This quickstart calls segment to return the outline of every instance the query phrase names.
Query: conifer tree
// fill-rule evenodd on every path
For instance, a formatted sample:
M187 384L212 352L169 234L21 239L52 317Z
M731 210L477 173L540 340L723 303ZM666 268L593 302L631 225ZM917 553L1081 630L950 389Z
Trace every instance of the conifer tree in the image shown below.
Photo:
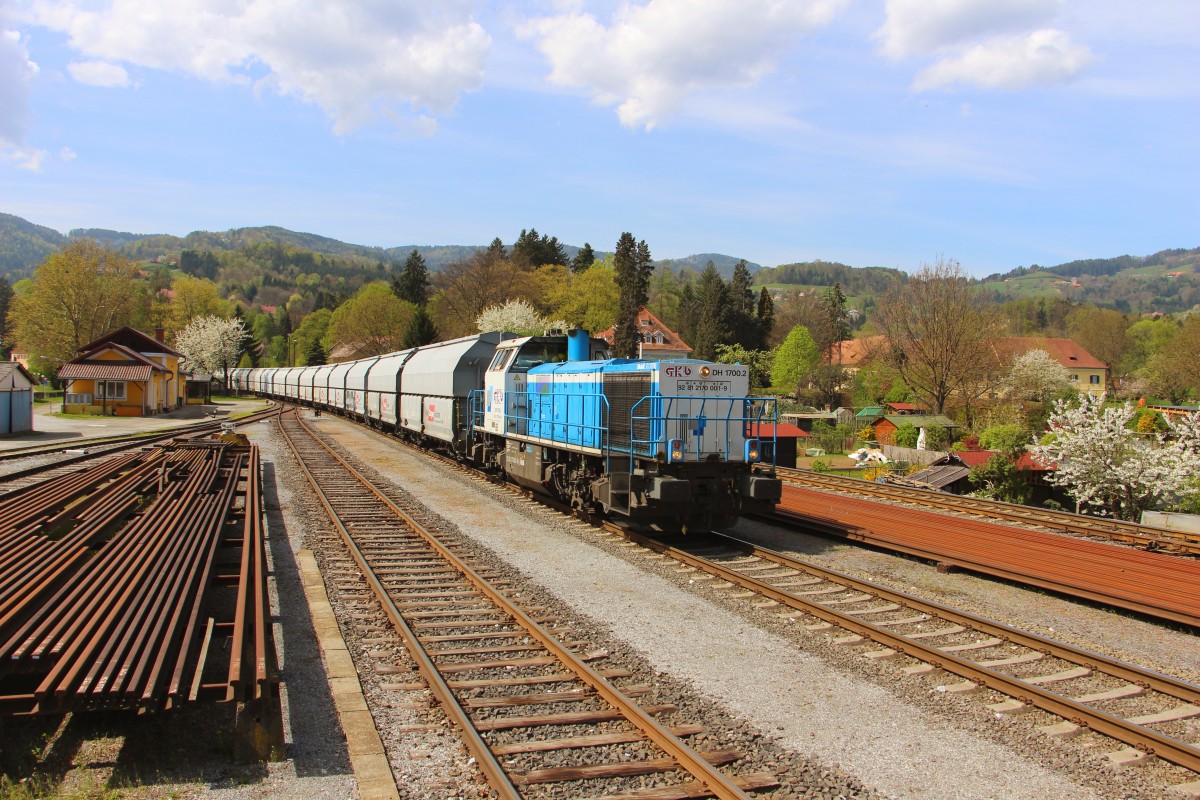
M623 232L618 241L614 254L615 279L619 289L619 308L614 337L614 352L619 357L633 358L637 356L639 334L637 322L638 313L647 301L650 276L654 268L646 241L636 242L630 232Z
M729 289L714 266L710 260L701 276L696 289L696 302L698 310L696 329L692 343L693 357L706 360L715 360L717 346L730 343L732 337Z
M328 356L319 339L314 338L310 344L305 356L305 364L308 366L317 366L326 364Z
M417 309L410 322L404 336L402 347L405 349L425 345L437 341L438 332L435 324L426 306L420 305Z
M497 261L507 261L509 256L507 249L499 237L495 237L489 245L486 252L488 257L492 260Z
M766 286L761 289L759 297L756 316L758 328L760 333L762 346L765 347L774 328L775 313L771 296Z
M582 273L592 266L596 259L595 253L589 242L585 242L584 246L581 248L572 261L570 266L573 273Z
M407 258L404 268L398 275L393 272L392 285L392 290L399 299L408 301L418 306L422 306L427 302L429 288L428 271L425 260L418 250L413 249Z
M754 293L751 288L752 278L744 259L739 261L735 267L728 287L729 303L729 324L731 328L733 342L749 350L756 350L762 347L763 337L756 314Z

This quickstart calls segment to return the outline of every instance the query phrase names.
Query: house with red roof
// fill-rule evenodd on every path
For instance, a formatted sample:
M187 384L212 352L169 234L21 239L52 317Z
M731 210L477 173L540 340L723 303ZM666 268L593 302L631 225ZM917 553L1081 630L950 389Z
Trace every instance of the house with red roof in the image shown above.
M1108 365L1093 356L1084 348L1072 340L1063 338L1023 337L1009 337L995 340L994 348L1002 363L1010 365L1014 358L1036 349L1043 350L1053 359L1067 369L1072 387L1078 392L1099 395L1106 393L1108 385Z
M183 405L187 395L186 374L180 367L181 354L160 340L129 327L123 327L81 347L77 358L64 363L58 370L58 377L66 382L63 406L63 413L140 416L171 411Z
M689 357L693 349L677 334L666 326L644 306L638 311L637 323L639 334L639 348L638 357L648 359L669 359ZM595 335L612 346L615 340L615 326Z

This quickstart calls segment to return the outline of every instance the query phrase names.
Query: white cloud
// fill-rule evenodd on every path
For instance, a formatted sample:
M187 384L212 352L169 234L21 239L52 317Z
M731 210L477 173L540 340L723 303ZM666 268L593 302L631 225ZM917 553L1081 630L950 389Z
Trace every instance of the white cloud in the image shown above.
M874 36L880 40L882 53L892 58L901 59L934 54L943 49L972 41L980 37L1024 32L1051 21L1062 6L1061 0L922 0L888 0L886 4L886 21Z
M885 24L875 33L881 54L896 60L935 56L935 62L918 73L912 86L917 92L957 84L993 89L1016 89L1057 84L1075 78L1095 60L1089 47L1074 42L1066 31L1048 26L1063 10L1063 0L887 0Z
M59 158L64 162L68 162L72 161L77 157L77 153L70 148L64 146L59 153Z
M1035 31L1025 36L997 37L969 48L959 55L945 58L920 72L912 85L917 92L958 83L996 89L1017 89L1038 85L1044 86L1062 83L1076 76L1094 60L1088 47L1072 43L1068 35L1058 30L1049 29Z
M32 84L38 73L38 65L30 60L25 44L17 32L3 28L3 18L0 16L0 153L4 154L5 160L14 160L11 154L21 149L24 143L29 114L29 95Z
M379 117L447 113L463 92L479 88L491 39L472 18L470 0L430 3L419 0L242 0L175 0L166 4L133 0L31 0L34 17L41 25L66 33L71 47L92 61L178 71L206 79L251 83L319 105L331 118L338 133L348 132Z
M616 105L619 119L624 126L650 128L677 110L688 94L710 88L753 85L773 70L794 44L797 37L829 23L845 0L810 0L801 3L784 0L651 0L643 5L622 4L607 27L590 14L575 10L535 19L520 28L520 34L533 39L552 67L549 80L559 86L586 89L597 104Z
M0 150L0 161L11 163L18 168L34 172L40 172L42 163L47 155L47 151L29 147L13 145L1 145Z
M102 87L124 87L129 85L129 77L127 71L119 65L103 61L88 61L68 64L68 71L75 80L81 83Z

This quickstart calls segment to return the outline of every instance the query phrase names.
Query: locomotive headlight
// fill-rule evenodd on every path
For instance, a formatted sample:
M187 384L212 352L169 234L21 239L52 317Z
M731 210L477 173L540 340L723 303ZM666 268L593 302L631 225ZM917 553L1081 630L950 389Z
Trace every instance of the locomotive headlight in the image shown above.
M759 462L761 453L760 450L760 441L751 439L746 441L745 446L745 461L749 463Z
M701 376L706 377L710 375L711 369L706 366L701 368L700 372Z
M682 440L675 439L670 441L669 446L669 461L672 463L682 461L684 457L684 446Z

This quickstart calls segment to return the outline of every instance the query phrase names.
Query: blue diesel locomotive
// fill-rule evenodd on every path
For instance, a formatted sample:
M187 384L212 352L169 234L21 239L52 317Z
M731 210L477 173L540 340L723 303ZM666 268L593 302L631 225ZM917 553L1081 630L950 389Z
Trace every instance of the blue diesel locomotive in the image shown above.
M500 333L482 334L355 361L315 367L240 369L232 373L234 388L341 413L424 445L436 447L478 467L499 471L520 485L580 509L597 511L645 527L667 531L704 530L728 526L744 511L770 509L781 498L781 486L769 457L775 444L757 437L762 423L774 421L773 401L748 397L748 367L687 359L637 360L606 358L606 344L580 330L566 334L516 338Z

